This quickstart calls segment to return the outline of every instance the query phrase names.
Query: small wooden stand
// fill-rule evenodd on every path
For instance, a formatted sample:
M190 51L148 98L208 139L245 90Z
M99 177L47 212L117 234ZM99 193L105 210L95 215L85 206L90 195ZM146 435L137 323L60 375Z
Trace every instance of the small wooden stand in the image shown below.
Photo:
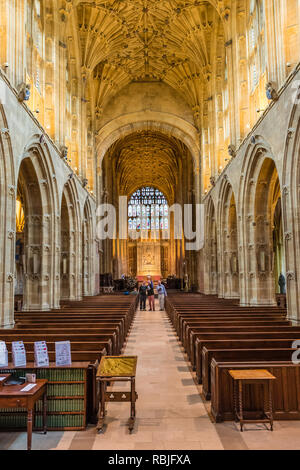
M250 370L229 370L229 373L234 381L234 398L235 416L237 421L240 421L241 432L243 432L243 425L246 423L270 423L270 430L273 431L273 419L272 402L273 382L276 378L267 370ZM264 388L264 407L262 419L256 419L244 418L245 413L243 409L243 385L247 384L262 384ZM267 406L269 410L266 410Z
M97 430L100 434L103 430L106 411L106 402L131 402L131 411L128 426L130 434L133 430L136 416L135 405L138 396L135 390L135 380L137 360L137 356L102 356L100 364L97 373L96 378L100 388L98 395L99 395L99 405ZM113 382L130 382L131 386L130 392L128 391L107 391L107 387Z

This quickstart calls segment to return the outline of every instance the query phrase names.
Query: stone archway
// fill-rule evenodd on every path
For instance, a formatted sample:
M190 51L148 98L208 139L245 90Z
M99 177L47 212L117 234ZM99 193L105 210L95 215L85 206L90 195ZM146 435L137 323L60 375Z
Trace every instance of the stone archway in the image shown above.
M90 205L89 200L86 200L84 207L83 213L82 230L81 236L82 240L82 296L92 296L95 292L95 272L94 233L91 208Z
M274 262L273 232L274 216L275 210L279 199L281 195L280 184L278 175L274 160L265 155L265 151L261 150L256 156L251 167L250 177L248 181L247 196L246 238L248 247L246 264L248 268L248 283L247 287L248 301L250 305L276 305L275 293Z
M217 238L217 228L215 208L214 203L211 197L210 197L206 205L206 220L205 229L206 237L205 235L206 245L204 255L205 256L204 263L205 268L204 283L204 293L207 295L216 295L218 291L218 261Z
M287 304L289 317L296 320L300 319L300 284L299 280L300 272L298 260L300 259L300 192L299 188L300 168L300 113L299 106L297 103L292 110L290 120L288 125L289 131L286 137L286 143L283 167L282 201L283 234L286 259Z
M56 278L55 271L55 252L54 248L56 231L55 230L56 223L54 215L55 211L53 205L53 193L50 178L47 177L47 172L42 160L42 158L37 148L32 148L27 152L26 157L22 160L19 171L17 191L22 201L25 222L24 227L24 247L22 252L23 272L24 277L23 286L23 310L48 310L56 306L55 285Z
M0 326L4 328L9 328L13 326L14 322L14 276L15 254L15 212L16 198L15 175L12 146L8 126L3 107L4 106L0 105L0 198L0 245L1 249L0 254L1 259L0 266L0 279L1 283L0 296Z
M195 195L197 201L200 200L200 180L201 176L200 167L200 145L198 131L194 126L180 117L176 117L176 122L174 116L164 113L150 111L146 111L142 113L134 113L116 118L99 130L96 138L97 142L97 197L99 202L103 188L101 180L102 174L102 162L110 147L120 139L139 131L152 131L161 133L167 136L174 137L184 143L190 152L192 156L194 171L197 175L199 180L196 186L197 192Z
M76 186L70 182L65 184L62 196L61 207L61 250L60 269L61 289L60 298L63 300L81 300L81 290L79 277L80 265L78 254L80 250L79 223L79 209L76 200Z
M221 271L224 277L220 280L219 295L225 298L230 298L234 299L239 298L239 273L238 250L237 214L235 196L231 184L226 182L221 190L221 202L219 207L220 233L220 264L222 267Z

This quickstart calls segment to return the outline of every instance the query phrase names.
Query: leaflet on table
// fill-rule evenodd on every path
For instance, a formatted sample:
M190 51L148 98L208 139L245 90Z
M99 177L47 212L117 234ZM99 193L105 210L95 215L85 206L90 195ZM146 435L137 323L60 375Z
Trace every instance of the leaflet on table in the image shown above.
M47 345L45 341L34 342L34 349L35 365L38 367L45 367L49 366L49 359Z
M57 342L55 343L56 361L56 366L65 366L70 365L72 364L71 357L71 350L70 341L63 341L61 342Z
M26 353L23 341L14 341L16 342L12 342L12 358L14 366L15 367L19 367L26 366Z
M25 392L29 391L35 387L36 387L37 384L29 384L27 385L19 391L24 392Z

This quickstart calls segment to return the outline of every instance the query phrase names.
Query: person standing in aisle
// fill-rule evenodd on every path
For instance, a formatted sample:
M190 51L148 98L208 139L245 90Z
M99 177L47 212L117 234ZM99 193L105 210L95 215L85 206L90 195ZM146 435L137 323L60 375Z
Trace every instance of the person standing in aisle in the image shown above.
M163 311L165 308L165 298L167 295L167 293L165 287L161 282L159 279L157 287L158 297L160 309L160 311Z
M139 289L140 303L140 310L146 310L146 303L147 289L147 285L145 281L144 281L140 287Z
M153 283L152 281L148 281L147 292L149 304L149 311L153 310L153 311L155 310L154 301L154 290Z
M154 285L152 279L150 275L148 275L147 278L147 282L150 283L152 288L154 289Z

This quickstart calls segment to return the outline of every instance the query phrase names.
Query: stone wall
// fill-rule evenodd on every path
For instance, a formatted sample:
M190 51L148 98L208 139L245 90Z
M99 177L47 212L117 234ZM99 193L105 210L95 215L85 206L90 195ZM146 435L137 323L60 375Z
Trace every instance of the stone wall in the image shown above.
M16 231L16 199L18 190L22 192L24 199L25 225L23 310L47 310L60 306L62 276L67 287L67 299L81 299L83 295L93 295L98 292L99 263L97 259L97 243L95 237L95 215L96 203L62 156L59 150L51 140L26 106L18 101L15 91L4 77L0 76L2 90L5 90L5 99L0 108L0 168L1 180L0 233L1 279L0 302L0 327L11 327L14 322L15 243ZM64 217L68 217L68 229L64 234L68 240L67 264L62 272L62 227L65 221L62 217L62 207L63 193L66 206Z
M300 139L299 126L299 84L300 74L299 67L281 90L278 101L272 103L248 136L242 143L235 156L223 171L208 194L204 198L206 209L206 243L203 252L203 262L204 280L200 290L208 294L216 294L220 297L236 297L236 294L226 287L228 283L232 285L232 278L237 277L235 282L238 287L238 295L241 305L271 305L275 304L274 268L272 231L274 227L274 212L276 204L280 201L281 207L285 258L287 293L289 316L295 319L300 319L299 298L299 241L299 144ZM236 254L237 260L238 269L233 269L232 260ZM231 245L236 238L235 247Z

